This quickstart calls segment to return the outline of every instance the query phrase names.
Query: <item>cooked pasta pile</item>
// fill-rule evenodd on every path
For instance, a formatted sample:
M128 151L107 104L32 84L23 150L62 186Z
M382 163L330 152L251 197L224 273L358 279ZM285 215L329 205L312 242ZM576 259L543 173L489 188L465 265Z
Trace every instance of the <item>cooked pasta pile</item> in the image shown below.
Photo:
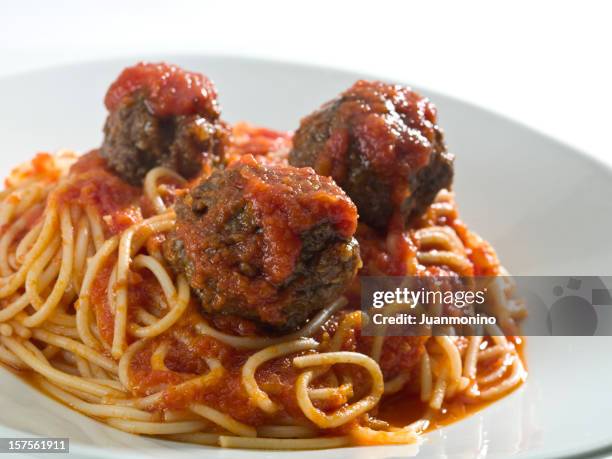
M521 338L490 330L489 336L441 336L410 339L360 336L362 313L343 296L324 308L296 332L284 335L238 334L200 313L186 278L168 268L160 246L176 221L170 198L188 184L177 173L160 166L149 171L141 188L116 185L93 164L70 169L78 158L72 153L62 152L54 156L43 154L12 172L0 197L0 362L17 371L35 375L36 384L47 394L80 412L124 431L195 443L237 448L308 449L368 444L400 444L417 442L421 433L443 421L445 407L451 402L476 407L507 394L524 380L526 372L519 353ZM417 251L407 263L419 268L441 267L463 275L490 274L500 267L483 262L482 241L454 218L456 211L452 195L444 189L409 236ZM506 304L509 286L495 280L489 287L493 311L502 326L514 326L522 312ZM401 397L418 401L413 421L401 426L379 417L387 401ZM385 363L394 350L411 348L412 365ZM130 206L121 208L117 203L131 194Z

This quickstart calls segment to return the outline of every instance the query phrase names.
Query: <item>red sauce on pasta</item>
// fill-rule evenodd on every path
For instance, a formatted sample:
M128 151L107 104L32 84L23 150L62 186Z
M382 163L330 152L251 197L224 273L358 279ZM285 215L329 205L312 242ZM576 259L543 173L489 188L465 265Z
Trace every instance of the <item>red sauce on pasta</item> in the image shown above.
M106 168L104 159L100 157L97 151L93 151L84 155L71 167L70 174L65 188L60 190L59 199L65 202L94 207L102 217L103 222L110 235L117 234L134 224L142 220L141 202L142 194L141 189L130 185L120 179Z

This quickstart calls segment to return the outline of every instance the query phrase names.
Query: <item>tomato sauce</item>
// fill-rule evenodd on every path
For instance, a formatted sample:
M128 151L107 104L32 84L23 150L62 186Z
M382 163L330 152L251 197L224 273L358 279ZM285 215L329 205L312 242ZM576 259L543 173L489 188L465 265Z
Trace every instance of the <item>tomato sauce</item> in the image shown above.
M295 169L292 186L298 185L309 192L297 193L289 186L283 175L271 170L265 173L265 179L245 167L243 174L246 180L245 187L245 199L253 203L255 210L261 215L268 252L264 261L264 265L271 282L279 284L292 274L301 246L300 235L323 221L329 221L334 227L340 238L350 239L356 230L357 210L353 203L345 196L337 196L329 191L331 180L314 174L308 169ZM244 165L253 159L245 157L241 160ZM308 191L312 189L321 191Z
M90 301L94 311L101 338L108 344L112 344L114 331L114 314L108 301L108 285L111 274L117 262L117 255L112 255L106 261L95 276L90 289ZM133 322L136 307L141 307L146 310L158 306L164 294L156 278L150 271L144 269L137 271L131 271L129 276L128 291L128 321Z
M115 110L126 97L130 97L136 92L142 90L147 101L148 107L154 115L162 117L188 115L206 115L213 118L219 118L219 108L216 101L217 95L212 82L202 74L185 71L176 66L163 63L140 63L134 66L126 68L110 87L105 97L105 105L109 111Z
M107 169L105 160L95 150L82 156L71 168L65 187L58 190L58 200L68 204L77 203L83 206L93 206L98 212L105 224L108 236L118 234L134 224L140 222L143 217L141 208L142 192L140 188L134 187L123 181Z
M255 126L241 122L234 125L231 132L229 145L225 152L225 159L230 165L237 161L242 157L248 154L253 155L257 161L269 165L287 165L289 152L292 146L292 134L288 132L275 131L270 129Z
M237 420L253 425L273 423L286 414L297 420L306 420L297 402L295 384L301 370L294 367L292 362L297 353L270 360L259 367L256 376L259 385L280 408L280 412L268 416L252 403L242 384L242 367L253 351L239 351L209 336L199 335L192 326L200 319L197 307L194 303L183 318L168 332L152 341L132 359L129 375L132 389L137 396L145 396L163 390L163 397L155 409L184 409L191 403L200 402L226 413L230 413ZM401 369L414 369L419 361L426 338L414 337L388 338L383 348L382 368L386 378L394 377ZM218 359L226 371L221 378L210 381L203 386L186 385L182 387L178 384L210 371L205 360L209 358ZM350 374L354 383L354 390L357 397L366 396L370 386L370 376L360 368L350 365L343 365L341 370ZM358 329L346 336L341 349L368 353L371 345L371 338L361 336ZM170 344L165 361L168 370L154 370L151 366L151 357L155 349L162 341ZM326 400L317 400L313 402L317 408L330 412L342 406L347 401L343 396ZM324 343L328 340L323 336L335 333L337 324L346 313L341 311L327 323L316 338ZM315 382L313 387L325 387L325 382Z

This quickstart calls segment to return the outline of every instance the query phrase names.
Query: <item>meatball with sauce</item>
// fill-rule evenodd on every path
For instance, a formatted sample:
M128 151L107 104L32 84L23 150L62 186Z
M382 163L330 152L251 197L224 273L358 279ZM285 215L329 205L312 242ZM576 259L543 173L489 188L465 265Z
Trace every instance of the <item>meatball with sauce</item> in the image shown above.
M344 192L328 177L319 176L310 168L296 168L289 166L267 166L257 162L252 155L246 155L224 170L218 170L177 201L176 206L177 225L164 244L164 255L177 273L184 273L206 313L238 316L251 320L272 330L285 331L298 328L314 313L339 297L350 283L361 264L357 242L353 237L357 223L357 208Z
M114 171L129 184L139 185L148 171L156 166L167 166L187 178L191 178L203 172L203 168L209 170L222 159L222 151L226 136L226 128L220 120L220 112L214 86L204 75L185 71L175 66L162 63L140 63L124 70L108 91L105 98L105 104L109 112L104 129L104 140L100 152Z
M429 100L406 87L379 82L359 81L337 98L323 105L320 109L303 119L293 139L293 148L289 156L289 163L297 167L312 166L318 174L330 176L344 189L358 207L361 221L376 229L385 230L392 220L403 226L422 213L431 204L439 190L451 186L453 174L453 156L446 151L442 133L437 125L436 109Z

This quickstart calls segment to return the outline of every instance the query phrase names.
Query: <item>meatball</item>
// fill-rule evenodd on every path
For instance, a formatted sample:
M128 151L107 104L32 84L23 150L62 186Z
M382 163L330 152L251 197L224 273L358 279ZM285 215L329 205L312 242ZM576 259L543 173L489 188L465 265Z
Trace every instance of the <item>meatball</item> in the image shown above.
M164 244L164 255L177 273L184 273L207 313L231 315L252 320L266 328L285 331L298 328L315 311L323 308L342 294L361 265L357 241L353 237L357 223L357 208L343 191L328 177L319 176L310 168L296 168L289 166L267 166L257 162L252 155L246 155L224 170L218 170L178 200L175 206L177 218L176 226Z
M293 148L289 155L289 164L300 167L312 166L318 174L330 176L344 189L358 207L360 220L377 229L387 229L392 219L403 226L422 213L432 202L439 190L451 186L453 176L452 155L447 153L441 130L437 126L436 109L428 100L406 87L379 82L359 81L337 98L323 105L320 109L303 119L294 137Z
M208 170L221 160L227 131L219 119L220 113L214 87L206 77L200 74L188 72L168 64L149 64L141 63L124 70L108 91L105 98L105 104L109 112L104 129L104 140L100 151L110 167L124 180L134 185L139 185L148 171L157 166L168 166L188 179L200 173L203 167Z

